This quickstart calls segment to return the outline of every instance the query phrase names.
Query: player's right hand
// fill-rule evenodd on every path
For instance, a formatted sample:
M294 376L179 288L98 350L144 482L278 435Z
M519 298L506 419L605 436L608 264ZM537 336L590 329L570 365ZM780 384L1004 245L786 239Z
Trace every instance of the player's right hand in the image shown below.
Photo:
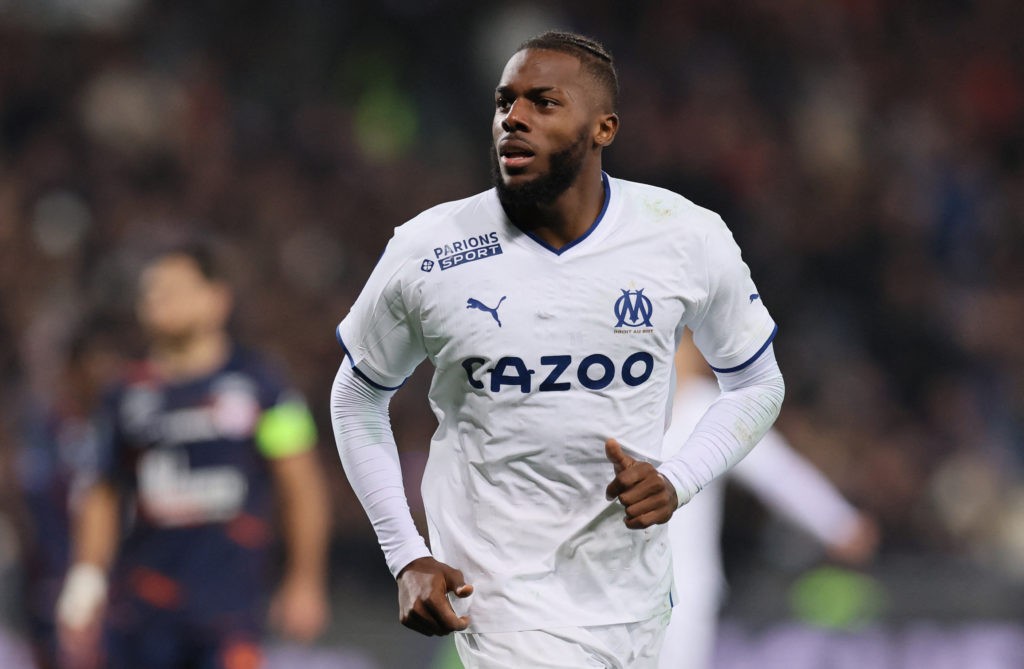
M447 592L453 592L457 597L464 598L473 594L473 586L465 583L462 572L431 557L423 557L412 561L398 575L400 619L402 625L428 636L443 636L455 631L465 630L469 624L468 616L457 616L448 599Z

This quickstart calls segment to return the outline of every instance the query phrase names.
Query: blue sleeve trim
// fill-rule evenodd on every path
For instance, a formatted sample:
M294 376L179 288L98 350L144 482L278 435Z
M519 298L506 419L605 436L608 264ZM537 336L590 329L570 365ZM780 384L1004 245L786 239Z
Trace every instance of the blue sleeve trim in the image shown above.
M776 323L771 333L765 342L751 358L739 365L729 368L718 368L711 366L712 370L717 373L730 373L739 371L749 366L760 357L773 341L778 331L778 327Z
M386 391L396 391L402 387L407 379L397 386L393 387L389 387L376 382L356 367L348 347L345 345L340 333L340 324L335 332L336 338L339 344L343 348L346 357L349 361L354 373L368 384L376 389Z

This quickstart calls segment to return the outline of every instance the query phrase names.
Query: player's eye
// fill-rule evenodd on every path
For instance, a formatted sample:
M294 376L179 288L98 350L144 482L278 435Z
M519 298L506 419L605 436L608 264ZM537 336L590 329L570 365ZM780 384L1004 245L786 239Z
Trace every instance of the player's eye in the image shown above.
M496 109L502 111L506 111L510 106L510 102L504 97L500 96L496 98L495 103Z

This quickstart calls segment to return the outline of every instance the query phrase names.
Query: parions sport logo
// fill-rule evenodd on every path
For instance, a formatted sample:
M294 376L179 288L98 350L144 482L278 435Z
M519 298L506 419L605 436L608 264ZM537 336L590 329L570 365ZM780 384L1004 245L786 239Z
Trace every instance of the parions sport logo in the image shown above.
M628 334L649 334L654 332L651 320L653 313L653 304L650 298L644 295L644 289L631 290L620 289L621 295L614 303L614 313L615 319L614 332Z
M435 258L442 271L470 262L503 254L497 231L493 231L488 233L446 243L433 249ZM428 267L426 259L421 267L425 271L430 271L433 265L432 261Z

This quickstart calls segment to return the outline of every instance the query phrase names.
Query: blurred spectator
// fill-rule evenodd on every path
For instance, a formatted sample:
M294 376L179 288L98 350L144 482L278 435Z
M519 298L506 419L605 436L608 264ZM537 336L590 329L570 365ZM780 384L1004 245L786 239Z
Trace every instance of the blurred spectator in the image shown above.
M57 634L54 610L70 559L71 521L86 489L94 482L98 467L99 439L95 417L104 388L119 375L122 354L112 323L98 318L83 323L67 345L66 363L53 396L45 405L29 407L21 418L22 428L15 468L22 513L19 525L23 531L22 558L25 581L24 612L29 640L39 669L58 669Z

